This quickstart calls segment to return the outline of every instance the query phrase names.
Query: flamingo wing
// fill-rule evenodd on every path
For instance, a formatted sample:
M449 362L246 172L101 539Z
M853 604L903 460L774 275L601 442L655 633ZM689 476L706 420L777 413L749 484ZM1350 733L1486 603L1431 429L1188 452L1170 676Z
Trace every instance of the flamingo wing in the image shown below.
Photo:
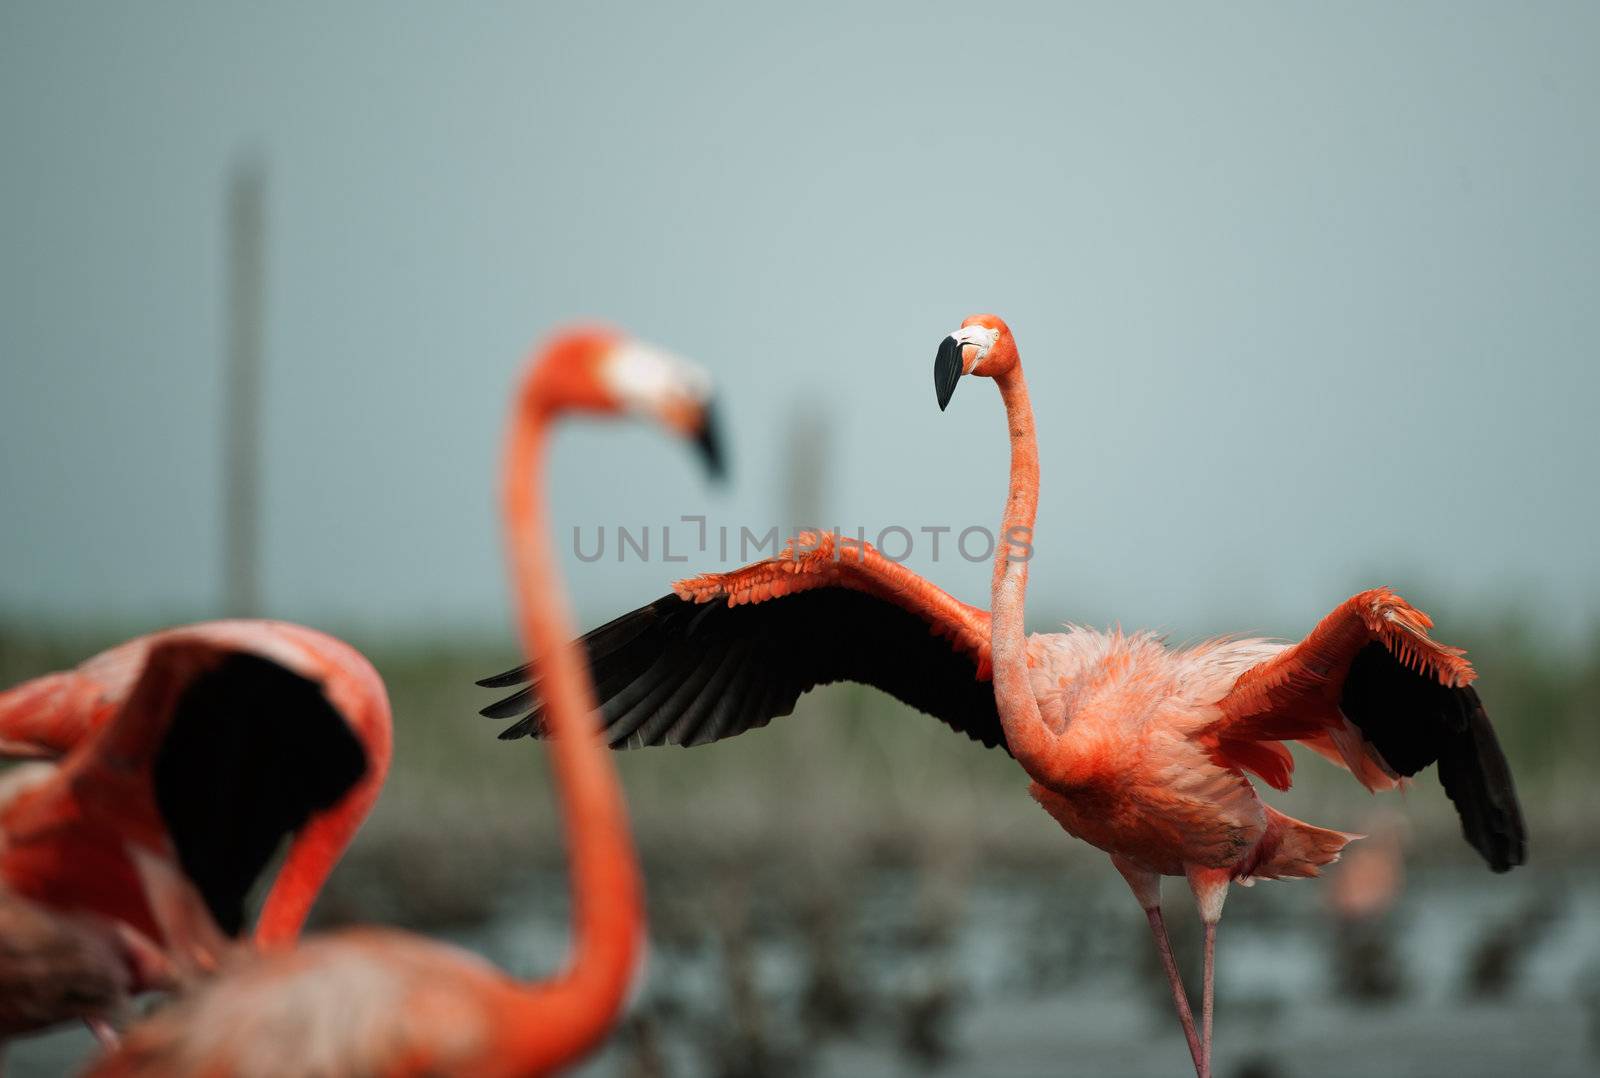
M1465 837L1495 871L1504 871L1526 860L1526 830L1507 761L1472 682L1477 675L1463 652L1430 639L1431 618L1391 591L1379 588L1353 596L1322 621L1303 641L1244 671L1220 703L1223 717L1211 730L1223 755L1247 755L1253 742L1297 740L1347 768L1370 789L1383 789L1436 763L1440 780L1460 816Z
M1005 744L988 675L988 614L956 599L864 544L834 547L832 537L800 536L809 550L798 555L792 547L777 557L722 574L707 574L678 583L672 593L589 632L581 641L589 660L608 742L615 747L704 744L730 737L792 712L800 695L819 685L848 680L874 686L991 748ZM479 682L486 687L527 686L482 711L490 718L520 717L501 737L543 736L543 717L528 666Z
M88 864L119 853L125 840L160 859L170 850L218 927L231 937L243 931L246 898L286 838L359 782L369 766L361 744L318 683L270 656L199 632L166 633L155 643L120 709L62 760L60 781L30 802L18 830L7 835L15 843L63 844L75 854L58 862ZM80 880L41 881L63 905L82 904L122 918L127 899L103 894L103 879L85 869ZM104 845L107 835L119 836L111 847Z

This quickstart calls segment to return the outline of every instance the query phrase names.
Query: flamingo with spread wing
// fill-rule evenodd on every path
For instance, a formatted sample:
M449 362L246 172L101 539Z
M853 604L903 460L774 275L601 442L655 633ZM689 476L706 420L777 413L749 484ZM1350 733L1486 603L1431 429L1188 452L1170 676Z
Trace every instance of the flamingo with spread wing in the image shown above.
M1210 1075L1215 933L1230 882L1315 876L1354 836L1300 822L1265 804L1247 775L1287 790L1295 763L1284 742L1298 741L1343 767L1370 790L1388 789L1434 764L1470 843L1497 873L1524 862L1526 837L1508 766L1472 681L1476 675L1462 652L1433 641L1428 617L1387 588L1363 592L1343 602L1295 646L1230 637L1172 650L1157 636L1070 627L1062 633L1025 634L1023 612L1039 489L1039 457L1033 416L1014 338L1002 319L978 314L941 342L935 360L935 392L943 409L964 374L994 379L1005 407L1011 446L1010 475L987 612L968 606L865 545L806 534L777 558L677 582L672 593L591 632L582 639L599 692L607 737L612 745L703 744L740 733L791 712L799 695L820 684L850 680L878 687L989 747L1005 747L1030 778L1030 792L1065 830L1107 852L1145 911L1198 1074ZM1186 878L1206 928L1203 1009L1198 1031L1170 949L1160 903L1162 876ZM483 710L489 717L518 719L501 736L545 735L550 725L530 685ZM481 683L502 688L526 683L531 672L524 666Z

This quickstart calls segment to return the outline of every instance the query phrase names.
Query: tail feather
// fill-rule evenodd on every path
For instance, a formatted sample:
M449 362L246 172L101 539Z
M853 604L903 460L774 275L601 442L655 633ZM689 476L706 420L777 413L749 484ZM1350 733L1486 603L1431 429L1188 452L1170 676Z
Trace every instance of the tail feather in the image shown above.
M1256 848L1256 856L1238 876L1253 879L1273 879L1313 877L1319 875L1321 867L1337 861L1343 848L1350 842L1365 836L1321 828L1299 821L1268 806L1263 806L1268 818L1267 831Z

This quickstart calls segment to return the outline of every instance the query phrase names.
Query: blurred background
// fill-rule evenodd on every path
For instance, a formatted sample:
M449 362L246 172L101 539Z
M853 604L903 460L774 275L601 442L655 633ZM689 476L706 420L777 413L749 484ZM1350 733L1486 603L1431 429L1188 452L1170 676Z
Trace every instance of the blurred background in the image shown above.
M551 495L574 603L586 627L659 596L674 577L738 562L737 529L993 527L1002 502L1007 448L996 394L974 384L941 416L928 383L937 340L976 310L1007 317L1028 367L1045 467L1030 620L1159 627L1179 640L1232 631L1297 638L1353 589L1389 583L1435 616L1442 638L1470 647L1530 816L1532 864L1500 879L1475 862L1431 773L1407 795L1374 799L1314 758L1275 805L1316 823L1375 835L1324 882L1259 886L1230 900L1219 969L1218 1075L1589 1072L1600 1062L1600 876L1594 869L1600 722L1600 559L1594 555L1600 390L1600 8L1412 2L1408 4L655 6L6 3L0 13L0 675L6 685L162 625L244 612L296 620L345 636L375 659L396 703L397 756L389 789L318 910L323 924L380 918L452 937L527 975L557 963L567 930L562 856L540 747L498 742L472 681L516 662L493 493L509 387L527 351L556 323L597 317L707 364L721 384L735 476L716 491L656 431L574 424L556 444ZM1188 1065L1141 916L1104 856L1068 838L1028 799L1015 764L869 691L840 686L806 698L794 719L706 749L635 752L621 758L651 885L653 955L631 1018L586 1076L1178 1073ZM987 569L919 540L908 563L962 599L987 605ZM735 549L664 564L660 535L688 513L733 530ZM14 1046L14 1074L56 1074L88 1044L74 1031ZM1168 886L1183 964L1198 973L1197 926L1182 888ZM617 527L654 532L653 558L617 557ZM571 557L573 529L611 537L600 561Z

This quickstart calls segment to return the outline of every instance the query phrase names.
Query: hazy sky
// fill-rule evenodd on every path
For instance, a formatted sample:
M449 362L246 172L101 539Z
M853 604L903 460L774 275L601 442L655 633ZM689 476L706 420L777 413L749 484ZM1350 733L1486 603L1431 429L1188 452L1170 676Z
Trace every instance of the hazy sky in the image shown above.
M1202 631L1301 632L1356 585L1391 582L1425 605L1463 611L1516 599L1567 635L1600 610L1595 481L1600 320L1600 5L1441 4L884 6L302 5L5 3L0 20L0 613L52 620L174 621L217 612L224 178L241 153L258 152L269 175L264 612L334 627L501 630L507 617L493 485L508 386L528 346L557 320L597 315L706 363L722 381L736 470L732 487L708 493L689 454L649 429L574 428L560 438L554 508L562 526L660 523L707 511L715 524L785 525L785 453L797 410L826 416L828 524L993 524L1004 494L1005 432L994 388L972 381L940 415L929 373L938 339L974 310L1002 313L1019 339L1040 425L1044 491L1033 580L1037 624L1055 616ZM591 620L652 598L687 568L607 561L571 567L575 601ZM984 601L986 569L951 558L912 561L962 598Z

